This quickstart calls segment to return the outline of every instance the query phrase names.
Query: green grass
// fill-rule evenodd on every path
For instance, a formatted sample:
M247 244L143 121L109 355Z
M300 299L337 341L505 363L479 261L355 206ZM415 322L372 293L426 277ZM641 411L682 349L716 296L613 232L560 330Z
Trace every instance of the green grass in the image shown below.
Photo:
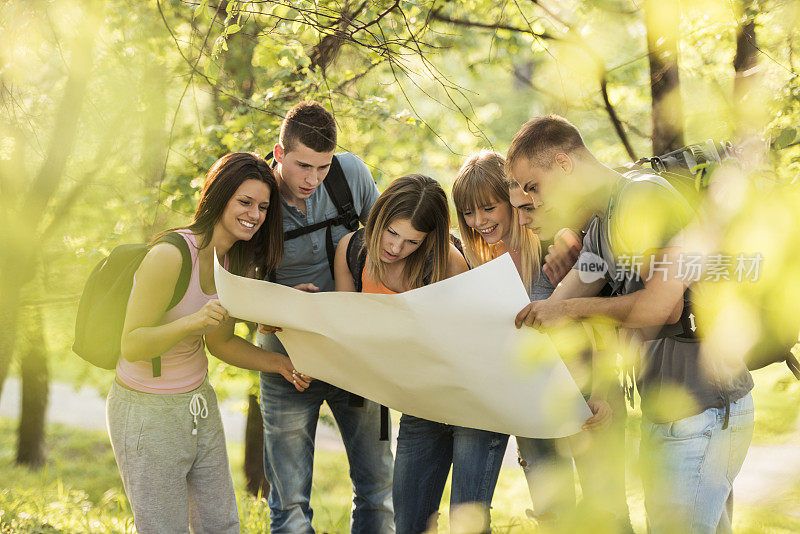
M777 364L757 371L753 373L755 385L753 392L755 411L755 427L753 444L766 444L783 442L789 439L798 438L798 414L800 414L800 384L788 370L786 366Z
M134 531L130 509L124 493L107 436L104 432L80 430L59 425L48 425L46 448L48 461L40 471L14 465L16 422L8 419L0 420L0 532L49 533L97 532L130 533ZM757 373L754 394L756 405L756 443L767 444L797 438L796 430L800 395L800 384L788 379L788 373L778 365ZM314 525L318 532L338 533L348 531L351 501L351 486L345 454L336 452L316 451L312 503L315 513ZM521 470L514 466L502 468L493 504L493 531L500 533L537 532L536 524L526 517L525 510L532 506ZM735 530L743 533L800 531L800 482L785 494L776 496L760 507L736 506ZM257 499L243 492L244 482L242 470L243 445L231 442L229 451L241 517L242 533L268 532L268 510L265 499ZM643 497L637 475L635 452L638 439L640 416L638 410L632 410L628 422L628 498L633 524L637 532L645 532ZM443 498L439 523L443 531L448 525L449 487ZM580 530L590 530L592 524L584 524Z

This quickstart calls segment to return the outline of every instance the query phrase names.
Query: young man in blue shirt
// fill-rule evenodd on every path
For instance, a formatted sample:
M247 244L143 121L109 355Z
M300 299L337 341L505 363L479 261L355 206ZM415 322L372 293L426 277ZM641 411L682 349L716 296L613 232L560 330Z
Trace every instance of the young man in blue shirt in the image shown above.
M315 434L322 402L327 402L339 427L350 464L350 473L354 490L352 532L360 534L394 532L391 488L393 461L388 441L380 441L380 406L371 401L353 398L348 392L318 380L312 381L309 388L301 393L278 375L261 373L261 407L264 426L264 460L266 476L271 485L269 499L272 533L313 533L310 500L312 478ZM337 132L334 117L317 102L303 102L290 109L282 125L279 142L274 146L275 172L281 195L285 238L283 259L272 279L278 283L309 291L334 291L331 252L353 224L364 223L379 192L368 168L360 158L348 152L335 154ZM285 349L275 335L260 334L259 346L286 354ZM334 200L331 196L348 197L346 190L342 196L342 174L351 198ZM339 181L339 188L330 184L322 186L326 179ZM342 204L346 204L350 217L342 215Z

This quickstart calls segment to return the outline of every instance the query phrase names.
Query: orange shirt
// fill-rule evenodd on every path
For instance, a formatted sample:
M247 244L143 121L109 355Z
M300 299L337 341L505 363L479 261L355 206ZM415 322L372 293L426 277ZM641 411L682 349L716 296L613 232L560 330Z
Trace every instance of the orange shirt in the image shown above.
M390 289L380 283L377 283L367 276L365 269L362 273L362 293L385 294L397 294L397 292Z

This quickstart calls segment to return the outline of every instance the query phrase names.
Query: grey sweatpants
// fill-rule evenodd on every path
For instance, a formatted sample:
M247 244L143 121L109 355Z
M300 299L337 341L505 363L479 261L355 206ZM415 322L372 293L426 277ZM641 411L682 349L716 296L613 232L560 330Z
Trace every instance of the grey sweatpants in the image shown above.
M139 534L162 533L239 533L239 519L223 429L215 392L206 378L196 390L179 394L151 394L126 389L115 381L107 398L106 416L110 439L126 493L131 504L136 528Z

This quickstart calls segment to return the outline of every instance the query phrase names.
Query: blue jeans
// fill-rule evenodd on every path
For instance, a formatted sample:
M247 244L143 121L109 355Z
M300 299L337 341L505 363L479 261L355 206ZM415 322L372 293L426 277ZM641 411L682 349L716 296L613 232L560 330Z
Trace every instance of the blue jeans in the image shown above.
M488 513L508 440L508 435L438 423L404 414L401 419L397 443L393 492L396 528L398 534L418 534L425 531L432 516L437 513L451 465L453 469L450 506L467 503L478 503L484 505Z
M282 533L300 534L314 532L311 525L313 512L310 504L315 436L321 405L326 400L340 429L348 460L354 491L352 519L352 532L359 534L380 534L394 531L392 501L392 457L389 441L380 441L380 406L365 399L363 407L351 406L349 393L327 383L315 380L305 392L299 392L280 375L261 373L261 407L264 426L264 461L266 477L271 486L268 500L271 520L270 531L275 534Z
M642 462L646 509L650 531L655 534L666 533L700 533L731 532L732 496L732 484L743 463L752 437L754 421L752 397L750 393L730 404L730 420L727 428L723 429L726 408L710 408L697 415L664 424L655 424L643 417L640 455Z

